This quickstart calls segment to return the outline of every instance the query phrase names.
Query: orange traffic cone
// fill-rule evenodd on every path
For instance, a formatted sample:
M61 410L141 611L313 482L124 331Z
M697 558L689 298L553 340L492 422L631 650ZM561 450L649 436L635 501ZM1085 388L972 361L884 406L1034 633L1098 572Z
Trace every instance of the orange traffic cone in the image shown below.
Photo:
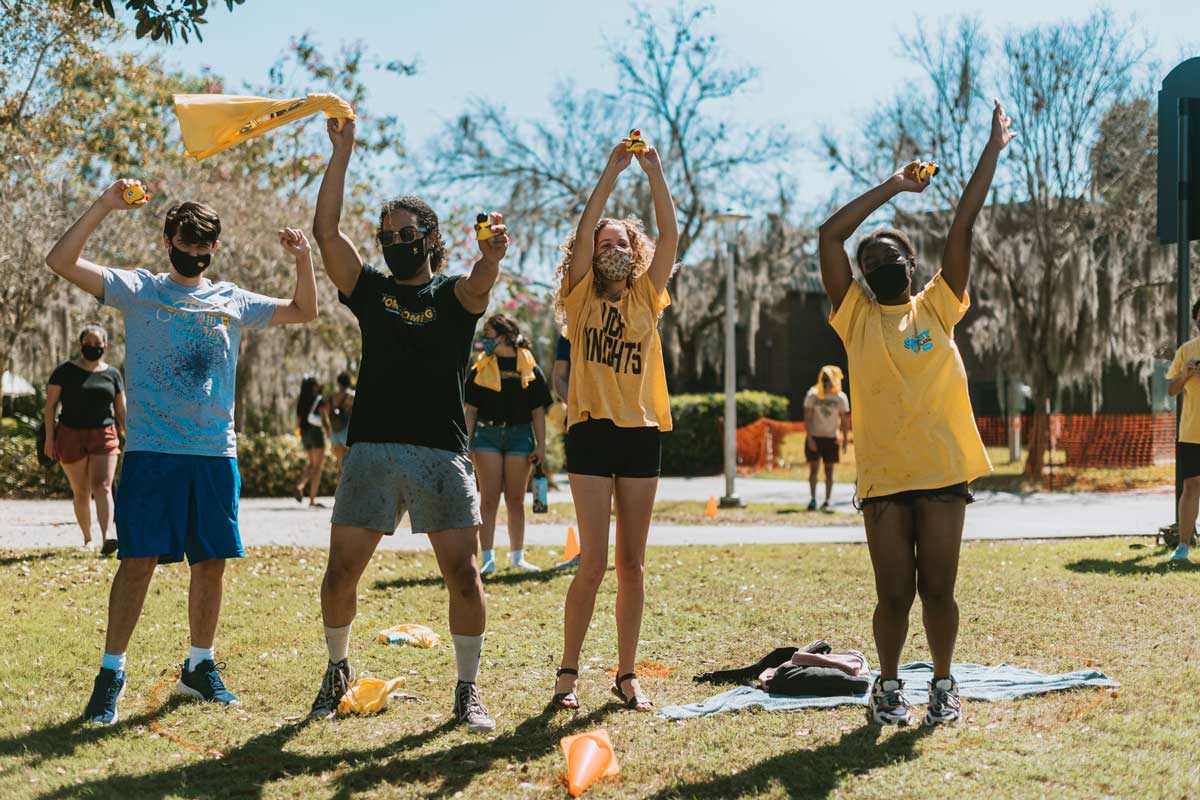
M592 732L561 738L560 745L567 762L567 780L569 793L573 797L578 797L601 777L616 775L621 771L606 729L600 729Z
M707 518L714 518L718 516L718 505L715 496L710 496L705 509L704 516Z
M577 566L580 554L580 547L574 527L568 527L567 538L564 550L564 556L563 560L558 566L562 568Z

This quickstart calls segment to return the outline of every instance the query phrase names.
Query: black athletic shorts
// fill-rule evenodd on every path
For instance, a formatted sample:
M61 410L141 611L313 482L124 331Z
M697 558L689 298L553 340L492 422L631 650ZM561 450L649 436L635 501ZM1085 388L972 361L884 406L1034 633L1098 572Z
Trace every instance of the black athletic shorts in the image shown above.
M1181 477L1185 480L1194 477L1200 476L1200 444L1185 442L1178 442L1178 456L1180 463Z
M657 478L661 470L661 433L658 427L621 428L610 420L590 419L573 424L567 432L566 445L567 473L608 477Z
M966 482L956 484L944 487L922 490L912 490L880 496L862 498L859 503L860 507L886 502L891 502L911 506L917 499L948 500L963 498L967 504L974 502L974 498Z
M806 439L806 460L811 464L823 461L826 465L838 464L840 459L838 441L836 437L823 437L811 436Z

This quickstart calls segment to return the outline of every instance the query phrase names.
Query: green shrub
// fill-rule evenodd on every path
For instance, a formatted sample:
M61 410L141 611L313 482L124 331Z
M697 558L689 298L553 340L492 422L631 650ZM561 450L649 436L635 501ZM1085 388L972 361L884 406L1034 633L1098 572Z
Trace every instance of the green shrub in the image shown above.
M61 466L57 465L45 469L37 462L35 439L27 436L5 436L0 442L0 497L11 498L71 498L70 484Z
M303 471L307 465L307 460L298 437L293 434L278 434L258 433L238 435L238 459L242 482L242 497L281 497L292 496ZM321 495L332 495L336 488L336 460L330 448L323 463L320 490Z
M663 437L662 458L663 475L708 475L721 472L723 464L722 418L724 414L725 395L721 393L676 395L671 397L673 431ZM789 400L785 397L757 391L736 393L737 426L743 426L762 418L788 420Z

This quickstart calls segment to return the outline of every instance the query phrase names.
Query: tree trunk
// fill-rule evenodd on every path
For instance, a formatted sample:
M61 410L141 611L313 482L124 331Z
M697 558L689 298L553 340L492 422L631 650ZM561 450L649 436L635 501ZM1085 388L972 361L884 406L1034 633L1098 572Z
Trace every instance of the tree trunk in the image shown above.
M1050 444L1050 434L1048 409L1049 389L1042 384L1034 387L1034 406L1032 411L1028 453L1026 464L1025 473L1032 482L1041 483L1044 477L1045 463L1045 456Z
M11 356L11 346L5 346L3 350L0 350L0 441L6 438L6 430L2 424L4 393L2 378L3 374L8 370Z

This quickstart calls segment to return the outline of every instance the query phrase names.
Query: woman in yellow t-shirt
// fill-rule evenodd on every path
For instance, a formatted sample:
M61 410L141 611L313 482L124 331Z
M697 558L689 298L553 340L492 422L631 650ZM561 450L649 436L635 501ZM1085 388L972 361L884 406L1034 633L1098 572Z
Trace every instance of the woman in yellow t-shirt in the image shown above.
M920 178L915 161L836 212L818 230L822 278L832 304L831 324L846 345L853 403L857 462L857 492L862 504L877 593L873 625L881 672L869 699L868 718L879 724L908 724L911 712L896 674L915 593L921 594L924 625L935 665L926 725L957 721L960 716L958 688L950 670L960 617L954 594L966 504L970 501L969 482L992 469L974 421L963 363L952 334L967 309L972 228L988 194L1000 153L1014 136L1000 103L996 100L989 139L961 198L946 238L940 270L919 294L910 290L917 254L907 235L889 228L861 238L855 257L874 298L855 281L844 245L866 218L902 191L922 192L930 178Z
M646 545L660 470L660 436L672 426L658 324L660 316L670 302L666 287L674 267L679 235L674 206L656 149L630 150L625 139L614 148L584 210L575 233L567 240L556 277L561 281L556 311L565 322L571 346L566 447L567 469L579 524L581 559L565 601L563 653L552 703L561 708L579 708L575 689L581 650L594 610L595 597L607 569L610 511L616 499L615 563L618 582L616 616L618 639L618 674L611 691L627 708L650 712L654 706L641 690L634 669L644 603L643 570ZM659 238L652 243L638 220L602 218L604 208L619 176L635 157L648 177Z

